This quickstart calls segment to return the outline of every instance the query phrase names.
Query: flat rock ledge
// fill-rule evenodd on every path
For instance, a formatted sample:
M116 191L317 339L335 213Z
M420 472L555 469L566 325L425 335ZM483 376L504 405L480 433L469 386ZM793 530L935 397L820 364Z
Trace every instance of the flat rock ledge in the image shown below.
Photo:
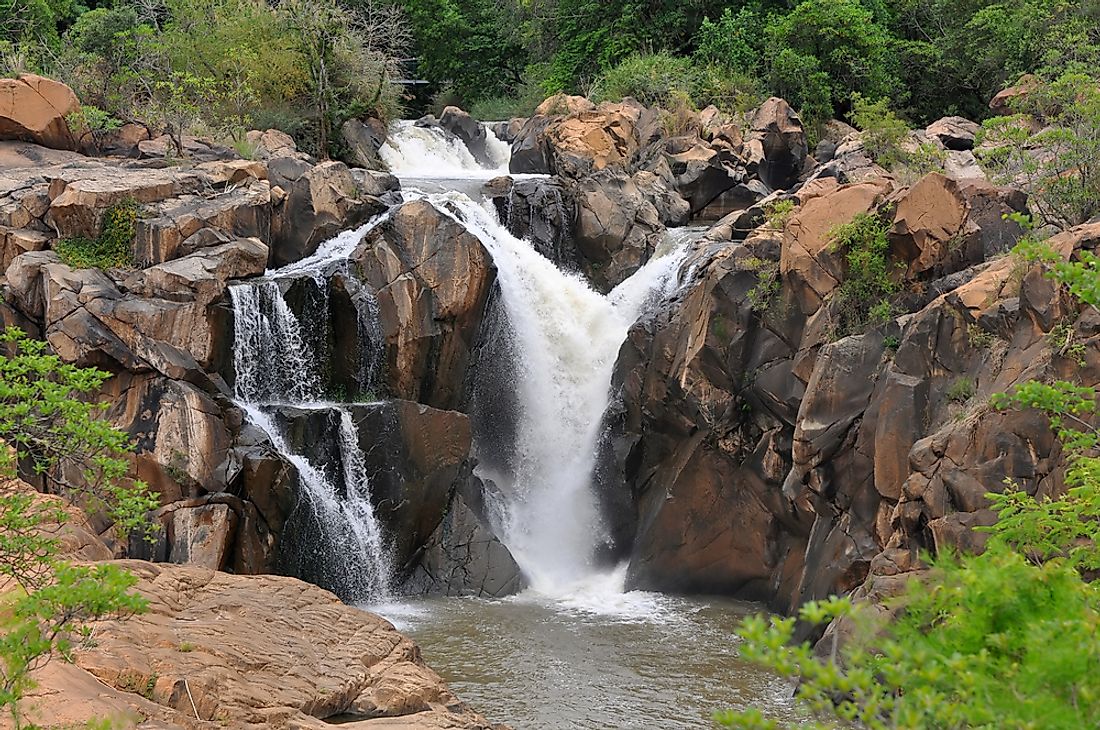
M418 647L383 618L341 603L333 594L303 581L281 576L238 576L202 568L128 560L116 562L139 577L138 589L149 601L149 612L124 619L96 622L92 637L69 664L56 658L37 673L38 685L26 702L27 719L44 728L82 727L89 718L110 719L114 728L323 728L337 724L342 728L447 728L501 730L455 698L438 675L423 663Z

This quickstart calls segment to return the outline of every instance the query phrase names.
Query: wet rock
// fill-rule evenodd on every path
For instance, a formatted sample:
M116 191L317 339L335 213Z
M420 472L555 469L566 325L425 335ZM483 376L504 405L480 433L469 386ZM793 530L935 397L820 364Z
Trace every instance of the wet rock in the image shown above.
M484 188L494 204L499 220L517 237L530 240L537 250L561 268L576 270L579 265L572 233L575 206L569 192L560 181L553 179L514 179L506 176L492 179Z
M512 142L511 154L509 162L509 172L523 174L550 174L553 170L551 164L551 154L545 136L545 131L552 121L551 117L536 115L526 120L522 127L516 134Z
M385 205L375 198L360 195L356 180L347 166L340 162L330 161L314 165L293 157L275 157L268 162L270 182L285 192L285 198L274 202L271 223L271 267L276 268L313 254L322 242L342 231L357 226L385 209Z
M490 167L494 164L488 153L486 147L486 130L481 124L462 109L452 106L446 106L443 111L438 122L439 126L456 136L466 147L480 165Z
M442 408L456 408L460 402L464 375L470 352L495 273L491 258L478 239L466 231L464 227L423 200L404 203L367 235L352 255L365 282L376 290L385 342L386 386L394 395Z
M32 74L22 74L16 79L0 79L0 139L31 142L58 150L77 150L77 141L66 120L66 116L79 110L79 101L71 89L63 83Z
M524 582L517 564L505 545L496 537L482 507L477 512L468 505L463 492L455 494L443 520L425 544L422 555L413 574L402 586L402 591L432 595L470 595L497 598L516 593L524 587ZM472 479L468 484L475 489L481 486L477 480Z

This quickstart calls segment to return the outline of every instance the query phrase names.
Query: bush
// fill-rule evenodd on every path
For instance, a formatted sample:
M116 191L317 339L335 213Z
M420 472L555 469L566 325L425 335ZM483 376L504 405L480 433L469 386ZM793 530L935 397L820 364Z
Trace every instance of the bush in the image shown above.
M61 239L56 246L56 251L64 263L75 268L96 268L105 269L129 267L133 265L132 244L134 239L136 222L141 207L134 199L126 199L110 207L105 211L101 225L101 233L96 239L78 238Z
M1065 229L1089 220L1100 213L1100 121L1100 85L1095 78L1080 73L1066 73L1053 82L1039 86L1015 102L1013 116L995 118L984 122L981 138L980 160L996 182L1021 186L1030 193L1029 203L1043 224ZM1043 127L1038 133L1032 134L1028 116L1041 120Z
M626 97L632 97L646 106L670 106L676 94L687 94L690 98L694 80L694 73L690 59L674 56L666 52L650 54L633 54L603 73L596 82L594 96L597 101L618 101Z
M896 275L898 267L890 260L890 246L887 236L891 224L880 217L865 213L857 215L850 223L835 227L830 234L832 251L843 251L847 265L845 278L833 295L834 333L837 338L865 332L868 327L883 324L893 316L892 298L900 290Z
M888 108L888 100L884 98L873 102L856 92L852 97L851 121L862 131L864 148L873 159L885 168L890 169L905 159L905 154L901 146L909 131L908 126Z

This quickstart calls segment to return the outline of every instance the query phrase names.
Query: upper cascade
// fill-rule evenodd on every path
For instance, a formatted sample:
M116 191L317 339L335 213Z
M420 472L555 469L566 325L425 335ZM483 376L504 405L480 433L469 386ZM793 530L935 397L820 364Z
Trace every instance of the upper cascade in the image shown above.
M458 136L439 126L432 125L424 126L412 121L404 120L395 123L391 129L389 139L380 147L379 154L392 173L403 178L488 178L507 174L511 151L508 144L498 139L490 128L480 125L485 137L478 140L478 156Z

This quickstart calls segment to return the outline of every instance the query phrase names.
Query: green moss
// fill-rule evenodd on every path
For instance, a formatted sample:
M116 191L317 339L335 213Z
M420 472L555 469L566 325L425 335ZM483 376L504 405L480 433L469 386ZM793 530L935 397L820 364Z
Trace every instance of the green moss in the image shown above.
M94 239L79 237L61 239L54 248L63 262L75 268L128 268L134 265L131 248L135 235L136 221L141 208L135 199L127 198L109 207L104 213L99 236Z

